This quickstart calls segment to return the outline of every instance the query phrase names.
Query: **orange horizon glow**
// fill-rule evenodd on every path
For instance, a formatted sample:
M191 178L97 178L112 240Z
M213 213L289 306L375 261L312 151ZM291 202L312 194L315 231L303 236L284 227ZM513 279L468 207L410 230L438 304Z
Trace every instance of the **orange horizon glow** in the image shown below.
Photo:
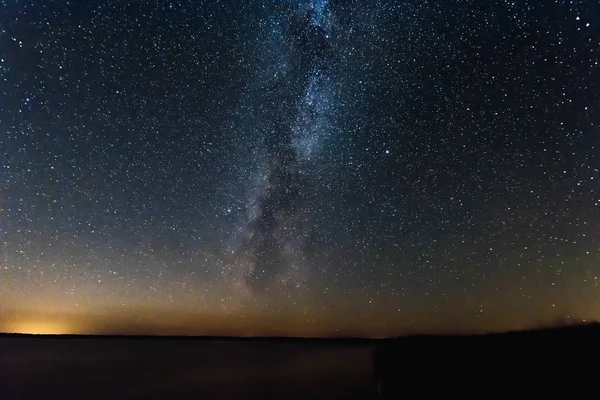
M49 335L53 335L72 334L76 332L70 327L67 324L55 321L20 321L7 324L5 332L8 333L32 334Z
M524 314L519 318L508 318L498 313L481 320L479 324L469 324L466 317L459 314L451 315L441 313L437 315L424 313L414 316L415 320L412 324L404 318L391 323L385 320L384 316L372 315L362 318L341 318L333 324L326 317L318 320L303 320L293 313L277 315L266 315L259 313L246 313L241 317L234 314L224 315L216 313L188 312L178 313L174 310L161 310L142 308L122 309L119 313L101 312L94 310L80 310L76 313L65 310L61 312L54 307L49 313L39 309L26 312L6 311L0 318L0 333L55 335L84 334L88 335L221 336L254 337L258 336L299 337L393 337L415 334L467 334L523 330L577 323L598 321L600 318L594 318L599 309L590 309L579 315L573 315L565 320L560 312L537 317L537 323L531 323L532 317Z

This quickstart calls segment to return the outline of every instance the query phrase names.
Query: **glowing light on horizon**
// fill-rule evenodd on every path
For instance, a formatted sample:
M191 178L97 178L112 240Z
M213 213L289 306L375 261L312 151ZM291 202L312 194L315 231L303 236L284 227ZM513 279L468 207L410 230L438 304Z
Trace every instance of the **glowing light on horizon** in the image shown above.
M34 334L68 334L75 333L66 324L54 321L23 321L17 322L8 325L6 332L9 333Z

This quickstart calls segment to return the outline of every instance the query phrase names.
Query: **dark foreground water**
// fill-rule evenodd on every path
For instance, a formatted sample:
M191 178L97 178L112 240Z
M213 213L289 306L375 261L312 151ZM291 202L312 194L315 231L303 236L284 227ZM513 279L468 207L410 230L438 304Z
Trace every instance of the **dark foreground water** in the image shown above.
M301 399L316 398L339 399L370 399L377 397L373 375L373 346L366 344L328 344L307 342L174 340L146 339L88 339L0 338L0 399L82 398L91 399L160 399Z

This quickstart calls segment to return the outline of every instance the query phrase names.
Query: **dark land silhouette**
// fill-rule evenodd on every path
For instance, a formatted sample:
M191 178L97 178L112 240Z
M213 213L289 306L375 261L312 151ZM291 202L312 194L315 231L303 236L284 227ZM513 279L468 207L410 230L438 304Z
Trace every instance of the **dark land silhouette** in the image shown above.
M473 397L504 395L517 396L578 396L595 391L597 340L600 336L599 324L510 333L470 336L414 336L392 339L314 339L183 337L50 335L0 335L0 399L76 398L97 399L315 399L367 399L454 395Z
M586 397L595 391L594 385L597 368L593 365L598 353L597 341L600 336L600 324L583 325L518 332L472 336L416 336L400 339L380 341L374 353L374 369L380 398L394 399L417 393L424 398L441 394L454 397L482 398L507 396L525 398L567 397L574 398Z

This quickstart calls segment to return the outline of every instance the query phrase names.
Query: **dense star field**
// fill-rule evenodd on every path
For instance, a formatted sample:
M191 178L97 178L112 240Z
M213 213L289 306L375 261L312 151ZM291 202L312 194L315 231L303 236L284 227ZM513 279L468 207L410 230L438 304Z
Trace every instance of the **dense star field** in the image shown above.
M410 332L504 330L570 320L597 320L600 316L600 4L595 1L360 1L344 0L162 1L30 1L0 0L0 331L34 332L335 335L385 336Z

